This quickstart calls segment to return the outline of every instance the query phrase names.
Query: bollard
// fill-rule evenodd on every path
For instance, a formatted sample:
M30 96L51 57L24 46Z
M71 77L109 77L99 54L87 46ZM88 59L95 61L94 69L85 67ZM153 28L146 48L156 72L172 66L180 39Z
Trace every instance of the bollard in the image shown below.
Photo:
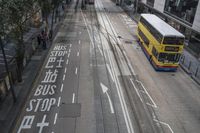
M198 66L195 73L195 77L197 77L198 72L199 68Z
M188 69L189 71L192 63L191 61L190 61L189 64Z

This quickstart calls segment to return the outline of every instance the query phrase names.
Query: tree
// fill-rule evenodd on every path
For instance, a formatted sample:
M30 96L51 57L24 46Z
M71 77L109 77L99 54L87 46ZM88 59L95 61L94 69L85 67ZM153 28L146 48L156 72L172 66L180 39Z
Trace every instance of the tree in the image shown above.
M26 26L26 21L31 18L30 17L33 13L33 6L34 0L6 0L8 1L7 4L8 11L7 14L8 19L7 23L9 24L9 27L13 27L12 28L11 32L15 40L17 41L16 46L16 51L17 55L16 59L19 72L19 81L23 80L22 79L22 75L21 77L23 67L23 63L25 51L25 47L23 37Z
M45 28L47 33L48 29L48 17L51 12L52 9L51 0L37 0L38 3L41 8L42 14L42 18L44 22L45 20L46 26Z

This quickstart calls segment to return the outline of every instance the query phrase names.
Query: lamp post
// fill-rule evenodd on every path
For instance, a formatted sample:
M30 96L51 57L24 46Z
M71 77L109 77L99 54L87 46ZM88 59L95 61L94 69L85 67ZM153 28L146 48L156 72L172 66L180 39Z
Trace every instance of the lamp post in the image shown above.
M4 49L4 45L3 47L1 36L0 39L0 44L3 56L6 70L7 75L8 75L10 87L11 92L13 99L14 104L16 102L16 98L15 93L13 88L13 84L12 84L9 72L8 65L6 58L5 52Z

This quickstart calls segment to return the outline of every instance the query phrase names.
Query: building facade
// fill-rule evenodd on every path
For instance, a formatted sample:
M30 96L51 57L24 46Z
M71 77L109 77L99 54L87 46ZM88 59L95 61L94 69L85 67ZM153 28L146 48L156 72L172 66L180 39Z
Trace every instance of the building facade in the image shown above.
M186 39L185 48L187 49L194 55L198 58L200 58L200 4L199 0L124 0L124 2L130 1L134 4L136 4L137 2L138 13L151 13L155 14L168 23L176 29L185 35Z

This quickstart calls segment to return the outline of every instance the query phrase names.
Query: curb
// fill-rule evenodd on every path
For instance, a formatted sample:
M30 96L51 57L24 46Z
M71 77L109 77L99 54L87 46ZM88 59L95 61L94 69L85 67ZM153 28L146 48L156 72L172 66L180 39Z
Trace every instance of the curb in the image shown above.
M184 72L187 72L185 73L189 75L187 76L190 76L199 86L200 84L200 80L196 77L195 77L193 73L188 70L184 65L180 64L180 66Z

